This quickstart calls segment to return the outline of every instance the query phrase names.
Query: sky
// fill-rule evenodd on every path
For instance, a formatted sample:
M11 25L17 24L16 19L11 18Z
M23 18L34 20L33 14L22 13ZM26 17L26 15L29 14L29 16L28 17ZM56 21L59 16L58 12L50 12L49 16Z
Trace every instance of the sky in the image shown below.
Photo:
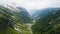
M60 7L60 0L0 0L0 4L8 4L14 6L20 6L25 8L30 12L29 10L32 9L41 9L49 7Z
M38 9L48 7L55 7L60 6L60 0L16 0L15 3L28 9Z

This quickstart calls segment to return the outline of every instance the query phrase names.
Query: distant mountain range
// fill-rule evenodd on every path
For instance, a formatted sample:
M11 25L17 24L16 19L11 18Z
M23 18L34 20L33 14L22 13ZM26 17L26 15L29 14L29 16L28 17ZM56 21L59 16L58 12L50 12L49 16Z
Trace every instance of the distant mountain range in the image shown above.
M59 9L60 9L60 8L45 8L46 9L35 10L37 11L33 10L35 11L32 15L32 17L40 17L38 16L43 17L48 14L52 12L56 13L54 12L57 11Z

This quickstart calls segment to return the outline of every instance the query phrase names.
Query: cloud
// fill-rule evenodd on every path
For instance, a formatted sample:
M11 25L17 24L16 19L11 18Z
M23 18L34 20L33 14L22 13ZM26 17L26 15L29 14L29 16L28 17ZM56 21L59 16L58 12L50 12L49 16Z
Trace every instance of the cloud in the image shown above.
M15 2L15 0L0 0L0 4L11 4Z
M13 5L14 2L15 4L15 6L19 6L24 7L27 9L39 9L47 7L60 7L60 0L0 0L0 4L6 4Z
M55 7L60 6L60 0L16 0L16 4L20 6L22 6L28 9L35 9L48 7Z

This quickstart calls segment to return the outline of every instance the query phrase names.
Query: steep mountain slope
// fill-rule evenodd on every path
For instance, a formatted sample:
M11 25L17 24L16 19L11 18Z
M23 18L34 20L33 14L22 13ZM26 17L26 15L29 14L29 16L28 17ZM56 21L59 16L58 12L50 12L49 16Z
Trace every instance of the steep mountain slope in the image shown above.
M38 19L36 19L36 23L32 26L32 30L34 34L59 34L60 32L60 25L59 27L60 23L60 8L49 8L45 9L46 10L42 9L44 10L39 13L38 11L38 16L37 17ZM41 18L39 18L39 17L40 17Z
M24 17L26 13L16 8L14 8L10 6L4 7L4 6L0 6L0 34L24 34L25 33L25 34L31 34L30 30L28 29L30 27L24 23L31 23L27 21L27 22L24 21L24 18L26 18L27 17L28 18L30 19L30 17L27 16L26 17ZM25 13L25 14L24 13ZM26 20L26 19L25 20ZM4 32L4 33L3 32Z
M31 19L32 20L29 14L26 9L21 7L16 7L22 12L20 12L22 20L23 20L23 23L31 23ZM22 15L23 15L23 16L22 17Z
M18 34L17 31L14 30L14 26L16 19L14 17L12 17L13 15L15 16L12 12L15 12L9 9L10 9L2 6L0 6L0 34ZM3 33L3 32L5 32ZM12 11L12 12L11 11Z

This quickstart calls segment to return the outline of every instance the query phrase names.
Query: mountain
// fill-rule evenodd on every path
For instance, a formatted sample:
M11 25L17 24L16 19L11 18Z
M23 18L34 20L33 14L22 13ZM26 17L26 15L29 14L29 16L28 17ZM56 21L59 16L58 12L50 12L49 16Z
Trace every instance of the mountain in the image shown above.
M2 6L0 6L0 34L14 34L18 34L16 30L15 32L14 26L15 28L14 24L15 25L17 19L15 19L15 17L18 18L14 15L16 14L13 12L16 12L6 7ZM14 14L13 15L13 13L14 13ZM3 32L4 32L5 33L3 33Z
M16 7L21 11L20 14L23 21L24 19L23 23L30 23L32 19L31 19L30 15L25 8L20 7Z
M26 9L22 7L17 7L20 11L26 13L25 15L28 16L30 16Z
M60 30L60 25L59 27L60 23L60 8L44 8L46 9L38 10L38 12L34 15L38 15L36 18L36 22L35 23L32 27L32 30L34 34L59 34ZM39 13L39 11L40 11L40 12ZM40 17L40 18L39 19L39 17ZM38 18L38 19L37 20L37 18Z
M31 16L36 17L34 16L39 15L41 16L46 14L52 11L54 9L48 8L44 9L42 9L38 10L40 9L35 10L35 13ZM38 17L39 16L37 16L37 17Z
M25 24L27 23L31 23L31 18L30 18L28 13L26 12L24 11L26 10L22 11L22 9L19 9L15 7L10 6L6 5L8 6L0 6L0 34L27 34L31 34L30 30L27 28L31 28L27 25ZM3 33L3 32L4 32L5 33Z

